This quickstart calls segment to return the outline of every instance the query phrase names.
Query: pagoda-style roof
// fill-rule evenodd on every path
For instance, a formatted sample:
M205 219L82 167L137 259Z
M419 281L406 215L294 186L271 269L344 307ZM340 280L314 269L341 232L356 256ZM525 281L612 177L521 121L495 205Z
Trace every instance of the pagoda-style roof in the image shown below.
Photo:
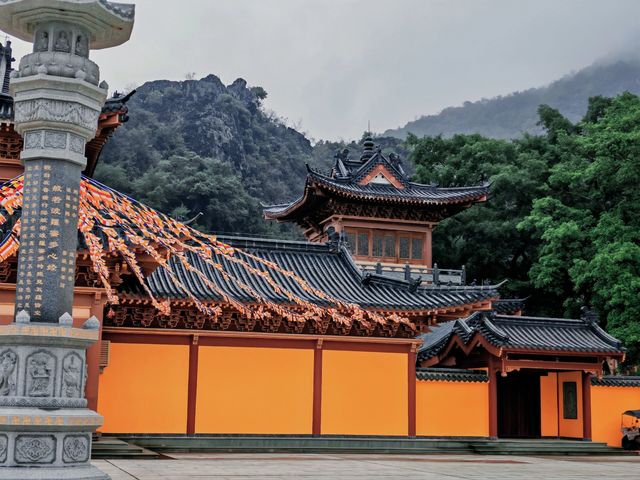
M373 141L369 139L365 143L365 151L359 161L349 160L347 151L337 155L334 167L328 175L309 168L303 195L293 202L265 207L264 214L267 219L282 221L294 221L304 227L313 227L332 214L360 214L364 216L380 216L437 222L475 203L485 201L489 193L489 183L467 187L443 187L412 182L404 171L400 159L395 155L384 156L380 149L373 151ZM372 214L371 207L383 207Z
M119 126L129 121L127 103L137 90L133 90L126 94L122 94L116 91L113 96L107 99L103 107L99 118L98 127L95 138L86 144L85 154L88 161L83 174L89 177L93 176L103 149L108 140Z
M566 319L500 315L493 312L477 312L466 318L442 323L432 327L430 332L422 335L423 343L418 352L418 361L436 364L443 360L455 345L468 351L480 344L500 355L508 352L564 355L576 353L587 353L597 355L619 357L623 356L625 351L620 341L608 334L591 319Z
M234 249L236 257L242 259L248 267L239 265L223 255L215 254L213 258L223 269L217 270L204 265L198 256L190 253L187 257L189 262L205 273L208 284L201 277L181 268L174 269L181 283L185 285L203 301L220 301L222 292L241 302L255 302L254 295L225 279L225 272L232 272L242 277L253 290L274 303L285 304L289 302L284 292L291 292L305 301L320 305L326 305L328 301L317 293L319 292L349 304L356 304L363 308L384 312L396 312L404 316L444 313L458 307L474 305L498 298L497 286L430 286L416 287L409 282L390 278L380 275L363 275L345 247L329 243L316 243L249 238L217 237L226 245ZM157 298L185 298L165 268L160 268L148 277L148 286ZM265 261L280 268L285 273L275 272L273 278L281 288L282 292L273 289L266 278L250 270L264 268ZM144 295L144 291L138 286L127 292L132 295ZM303 280L312 289L303 289L296 278ZM294 273L295 277L289 276L288 272Z
M309 322L335 325L331 332L392 336L414 336L416 327L409 317L486 308L498 295L496 286L466 287L420 287L413 283L360 272L345 247L339 244L314 244L260 239L228 238L222 241L211 235L203 234L93 180L83 176L80 193L79 248L81 256L87 259L96 277L96 285L105 288L110 304L119 318L127 318L126 305L150 306L142 315L151 319L169 318L173 308L191 308L205 318L220 318L222 308L234 310L236 319L249 319L273 327L270 319L279 318L298 326L300 331ZM0 263L15 257L19 248L23 180L22 176L0 186L0 228L3 234L0 244ZM150 269L141 263L142 256L156 268Z

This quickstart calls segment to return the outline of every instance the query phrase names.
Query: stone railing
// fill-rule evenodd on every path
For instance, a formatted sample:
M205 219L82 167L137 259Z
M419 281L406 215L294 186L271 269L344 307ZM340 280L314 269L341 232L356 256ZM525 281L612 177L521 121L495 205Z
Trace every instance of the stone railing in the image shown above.
M364 273L369 273L387 276L396 279L408 281L415 281L420 276L422 283L440 285L466 285L466 273L464 265L460 270L448 269L440 269L436 263L432 268L420 265L383 263L363 262L357 262L362 269Z

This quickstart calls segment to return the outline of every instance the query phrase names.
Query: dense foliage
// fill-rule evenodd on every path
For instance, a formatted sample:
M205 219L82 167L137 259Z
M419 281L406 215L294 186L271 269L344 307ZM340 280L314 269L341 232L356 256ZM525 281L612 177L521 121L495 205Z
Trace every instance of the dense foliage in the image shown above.
M211 75L200 80L189 80L182 82L160 81L149 82L140 87L129 103L130 121L120 128L106 146L96 173L97 179L175 218L186 220L203 213L195 226L210 232L277 236L287 238L302 238L299 230L291 225L279 225L262 220L261 204L271 204L291 201L302 192L307 171L305 164L327 171L332 167L335 153L350 148L352 158L358 158L362 148L359 143L320 141L314 147L304 135L287 126L286 122L261 106L267 94L261 87L248 88L244 79L225 87L217 77ZM385 151L404 152L401 139L380 137L375 140Z
M217 77L211 75L201 80L189 80L182 82L158 81L147 83L140 87L129 103L130 121L119 129L107 145L100 161L96 177L148 204L179 219L187 219L203 212L197 226L206 231L294 236L295 230L290 226L281 226L262 220L260 202L277 203L290 200L301 192L306 174L305 163L312 161L312 146L307 139L260 106L267 93L260 87L248 88L244 79L225 87Z
M447 138L457 134L469 134L478 133L489 137L509 139L520 137L523 132L534 134L544 133L538 124L537 109L539 105L546 104L558 110L572 122L577 122L584 116L587 109L587 99L592 96L614 96L625 91L640 94L640 60L596 64L560 79L544 87L530 89L490 99L484 99L474 102L465 102L463 106L446 108L437 115L424 116L396 130L389 130L384 134L404 139L409 132L419 136L433 136L441 134Z
M407 142L417 167L416 175L420 181L452 185L475 183L485 178L492 180L492 195L490 201L443 222L434 235L434 258L446 266L466 263L470 277L508 279L509 295L532 296L528 303L529 313L578 316L582 305L594 306L600 313L605 326L630 347L630 358L637 358L640 341L640 98L628 93L612 98L592 97L583 121L574 124L553 109L544 105L539 108L539 123L546 133L543 137L526 135L514 141L488 139L479 135L457 135L451 138L410 136Z
M455 268L465 263L470 279L510 280L502 293L507 297L530 297L526 307L531 314L579 316L579 307L586 304L597 307L607 328L631 347L630 358L639 358L640 331L640 98L628 93L614 98L591 97L582 120L575 122L578 103L569 118L547 104L537 108L536 127L542 134L524 134L513 140L493 139L477 134L461 134L419 138L410 134L404 146L394 137L375 138L385 152L411 153L407 168L420 182L452 186L492 181L490 202L466 211L442 223L434 234L434 258L443 268ZM186 220L203 213L196 226L207 231L265 235L293 238L301 234L294 226L269 223L262 220L260 204L289 201L301 193L306 173L305 162L326 171L332 166L334 153L348 147L353 158L360 156L361 142L319 142L313 147L307 139L261 106L267 92L258 87L248 88L242 79L225 87L216 76L210 76L198 81L173 82L161 81L145 83L129 103L131 119L106 146L96 178L176 218ZM567 77L558 93L567 96L573 77ZM500 126L500 121L488 122L485 116L482 123ZM505 102L500 108L519 110ZM458 124L453 130L465 131L464 124ZM626 72L628 64L617 65ZM515 116L508 121L518 125Z

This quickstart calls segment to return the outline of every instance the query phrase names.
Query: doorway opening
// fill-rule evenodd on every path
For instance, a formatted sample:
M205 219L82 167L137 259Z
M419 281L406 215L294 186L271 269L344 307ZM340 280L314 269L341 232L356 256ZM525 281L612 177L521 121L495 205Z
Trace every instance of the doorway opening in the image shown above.
M498 410L498 436L502 438L541 438L541 407L540 384L540 373L532 371L512 371L505 377L497 376Z

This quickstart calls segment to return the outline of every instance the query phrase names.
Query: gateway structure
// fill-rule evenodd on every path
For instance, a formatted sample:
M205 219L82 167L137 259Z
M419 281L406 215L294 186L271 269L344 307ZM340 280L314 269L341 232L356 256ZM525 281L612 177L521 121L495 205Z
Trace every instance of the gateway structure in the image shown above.
M331 174L309 173L304 196L291 204L266 209L267 218L301 223L313 243L249 238L217 238L197 231L91 179L101 149L110 134L127 119L127 97L115 97L95 106L95 123L75 157L89 160L76 166L78 219L72 227L77 246L65 265L68 291L74 296L65 307L79 326L90 317L96 343L87 352L86 399L104 418L104 434L234 434L507 437L563 437L600 440L616 445L619 412L638 407L640 385L632 379L603 376L603 366L625 357L620 342L606 334L591 316L576 320L530 318L521 315L522 302L499 300L498 285L467 285L462 270L442 273L431 259L430 233L439 220L487 199L488 185L453 189L413 184L404 173L399 158L382 155L369 140L359 161L340 155ZM29 168L23 177L17 155L37 143L21 125L19 99L5 93L1 98L0 177L8 179L0 189L0 323L13 323L15 304L26 307L20 266L29 256L30 241L24 220L45 218L40 212L30 213ZM0 404L17 395L10 387L14 374L8 357L0 376ZM3 66L11 72L11 46L4 45ZM112 4L107 10L115 14L124 7ZM10 464L11 452L0 460ZM42 398L56 399L53 391Z

